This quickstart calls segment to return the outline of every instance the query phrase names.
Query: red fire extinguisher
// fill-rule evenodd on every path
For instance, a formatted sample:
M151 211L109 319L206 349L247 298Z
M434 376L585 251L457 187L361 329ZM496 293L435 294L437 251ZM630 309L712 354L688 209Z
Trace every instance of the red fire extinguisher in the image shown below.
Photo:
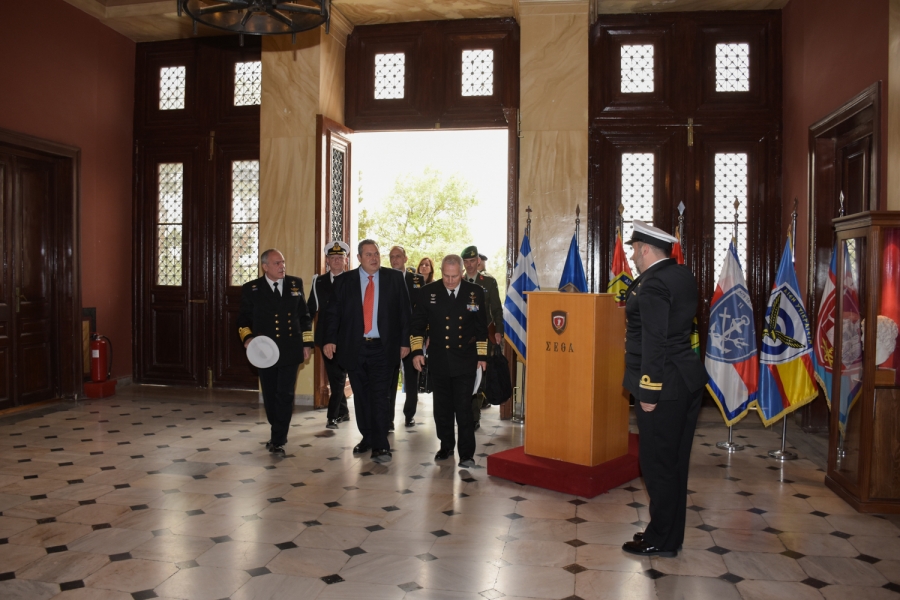
M95 383L101 383L107 381L111 375L112 357L112 346L111 342L107 337L96 333L92 333L90 346L91 354L91 380Z

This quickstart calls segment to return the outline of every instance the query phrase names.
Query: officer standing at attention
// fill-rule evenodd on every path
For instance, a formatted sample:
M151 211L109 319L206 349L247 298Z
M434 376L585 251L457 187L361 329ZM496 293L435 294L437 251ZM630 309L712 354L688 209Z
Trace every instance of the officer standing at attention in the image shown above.
M314 276L311 286L311 292L308 302L310 317L315 318L318 312L314 338L315 344L321 349L324 344L325 318L325 309L332 295L334 279L345 271L348 264L349 246L341 240L335 240L326 244L324 250L327 269L326 274ZM338 429L338 423L350 420L348 404L344 392L347 373L336 361L327 357L322 355L331 393L327 410L326 429Z
M267 336L275 342L279 350L279 358L275 365L258 371L267 418L271 427L271 435L266 447L270 452L283 455L293 410L296 379L300 363L308 360L313 344L312 323L304 296L302 278L286 276L284 256L277 249L268 249L261 254L260 261L264 275L243 285L240 308L237 323L241 340L246 348L254 336Z
M626 292L626 348L624 386L635 398L635 409L640 436L639 449L640 465L650 500L650 521L645 530L623 545L624 552L641 556L675 557L684 539L689 460L704 387L709 378L701 359L691 348L690 333L698 302L697 282L690 269L669 257L676 238L657 228L635 219L632 238L627 243L633 247L632 259L640 273Z
M474 454L476 447L473 422L471 418L471 401L477 368L485 369L487 353L487 320L484 290L480 286L461 280L462 260L458 255L447 255L442 262L442 279L427 285L422 289L410 326L410 346L414 367L420 372L424 365L423 346L426 333L430 336L429 353L429 372L433 385L433 410L437 432L441 445L434 460L444 460L452 456L456 443L454 433L454 416L458 430L459 467L470 468L475 467Z
M492 276L484 272L479 271L479 263L483 268L483 263L477 247L473 245L464 249L462 257L465 268L464 280L481 286L485 291L486 301L489 309L488 322L489 328L492 324L494 332L488 348L488 355L492 355L494 344L501 344L504 332L503 309L500 299L497 280ZM480 395L473 395L471 399L473 418L475 430L480 429L480 421L482 402Z
M411 355L407 355L395 368L391 380L391 408L389 431L394 431L394 424L397 389L397 382L402 366L406 397L404 404L405 427L411 427L415 425L414 417L416 412L418 399L418 372L413 368ZM414 310L419 290L424 286L424 277L416 273L414 269L406 269L405 266L408 260L405 250L402 246L393 246L389 253L389 260L392 268L404 273L405 280L410 302L410 311Z

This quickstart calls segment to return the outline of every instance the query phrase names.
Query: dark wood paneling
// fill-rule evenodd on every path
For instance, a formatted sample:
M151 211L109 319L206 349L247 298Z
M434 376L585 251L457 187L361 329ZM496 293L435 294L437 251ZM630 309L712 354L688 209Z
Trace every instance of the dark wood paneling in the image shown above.
M774 11L602 16L591 28L589 54L589 109L588 276L592 291L605 291L614 247L621 186L621 152L652 152L655 156L654 225L673 232L678 224L678 203L685 202L685 238L683 242L686 261L697 277L700 293L699 316L702 346L706 337L709 302L719 274L714 272L714 155L719 152L740 152L748 154L748 264L744 266L759 329L786 232L780 223L781 119L781 61L780 12ZM750 92L715 92L715 47L717 43L748 43L750 55ZM622 44L654 44L654 92L624 94L620 91Z
M240 344L235 324L241 287L231 286L231 244L232 160L259 160L260 106L234 106L235 63L260 60L261 44L258 37L248 36L241 47L236 36L215 37L137 45L135 136L134 260L136 277L134 296L134 345L135 380L139 382L207 386L211 382L213 386L253 389L259 384ZM183 279L181 286L158 286L156 280L157 164L165 162L184 162ZM159 67L180 64L188 66L185 110L163 111L158 110Z
M10 175L13 165L11 156L0 154L0 231L3 235L0 239L0 255L2 255L2 274L0 274L0 409L12 406L14 401L11 376L13 347L11 335L13 312L11 253L11 247L12 241L7 228L10 221L9 214L12 193L12 184Z
M827 279L831 256L835 240L833 221L841 212L840 195L844 194L844 215L877 209L878 193L880 140L880 82L864 90L841 107L811 126L809 130L810 180L808 203L809 225L809 265L806 303L814 330L818 315L819 306ZM819 397L799 410L802 428L809 432L826 431L829 426L829 414L825 394L820 392Z
M359 131L497 127L507 126L503 110L519 106L519 25L512 19L471 19L450 21L427 21L356 27L348 38L346 58L345 122L351 129ZM494 92L492 96L462 97L461 92L461 52L473 49L494 49ZM375 100L374 96L375 54L404 52L406 61L404 98Z

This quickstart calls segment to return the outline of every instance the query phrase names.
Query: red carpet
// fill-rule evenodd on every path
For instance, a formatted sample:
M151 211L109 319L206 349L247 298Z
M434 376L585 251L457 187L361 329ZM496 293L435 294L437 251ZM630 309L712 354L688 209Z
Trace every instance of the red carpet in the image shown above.
M630 481L640 476L638 457L638 434L629 434L629 454L593 467L572 464L556 460L525 455L523 445L488 456L487 467L489 475L525 484L588 498L591 498Z

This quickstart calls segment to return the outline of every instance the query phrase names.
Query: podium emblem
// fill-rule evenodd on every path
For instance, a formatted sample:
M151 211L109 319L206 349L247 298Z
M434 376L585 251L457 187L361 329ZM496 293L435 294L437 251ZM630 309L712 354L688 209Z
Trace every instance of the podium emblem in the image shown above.
M554 330L557 334L561 334L565 331L567 323L567 313L564 311L553 311L551 314L551 318L552 326Z

